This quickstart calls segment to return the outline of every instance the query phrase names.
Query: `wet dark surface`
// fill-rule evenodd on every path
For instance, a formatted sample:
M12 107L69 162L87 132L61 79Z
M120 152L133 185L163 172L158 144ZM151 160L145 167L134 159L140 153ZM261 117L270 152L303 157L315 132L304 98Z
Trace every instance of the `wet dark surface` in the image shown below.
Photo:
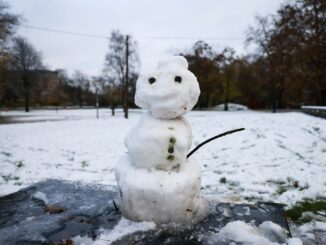
M287 237L291 236L288 227L286 219L283 212L283 205L272 203L258 203L257 205L221 203L216 206L215 211L212 211L206 219L195 225L187 228L183 227L180 231L178 228L160 229L156 231L141 232L137 232L131 235L124 237L118 241L117 241L112 244L167 244L172 245L183 244L207 244L207 239L212 234L217 232L229 222L235 221L239 220L252 223L258 226L265 221L272 221L287 230ZM274 238L275 242L283 243L285 242L284 237L277 237L279 234L270 234ZM220 240L219 244L228 244L233 241L228 240L224 243Z
M111 229L117 224L121 217L119 213L114 206L113 199L116 193L114 187L97 185L87 185L77 182L67 182L56 180L48 180L0 198L0 244L60 244L73 237L78 235L90 237L94 239L99 236L99 228L102 227L107 230ZM123 238L114 244L200 244L205 243L205 237L217 231L230 221L241 220L258 225L268 220L278 224L283 228L288 229L284 215L282 205L270 203L260 203L256 205L220 203L213 208L208 217L196 225L187 227L164 227L155 231L141 232L136 232ZM48 212L49 208L52 212Z
M116 210L113 204L113 200L115 193L111 187L92 185L87 185L76 182L65 182L57 180L48 180L36 184L30 187L0 198L0 244L24 244L59 243L77 235L86 235L90 237L95 237L98 235L97 231L100 226L106 229L112 229L119 220L121 216ZM63 208L64 212L50 213L45 210L48 205ZM47 203L40 199L38 193L44 193Z

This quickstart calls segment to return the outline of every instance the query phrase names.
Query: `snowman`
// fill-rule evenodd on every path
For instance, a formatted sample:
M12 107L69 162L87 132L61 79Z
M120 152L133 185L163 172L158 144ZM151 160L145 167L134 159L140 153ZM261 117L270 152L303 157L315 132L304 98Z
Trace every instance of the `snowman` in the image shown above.
M157 69L150 73L142 75L138 78L136 86L135 103L143 109L147 110L138 123L125 137L125 142L128 152L119 161L115 168L115 173L119 191L119 207L122 215L129 219L137 221L153 221L158 224L175 223L191 223L196 222L204 217L207 211L207 205L200 192L201 173L199 165L193 157L186 159L191 146L192 136L190 124L183 116L193 108L197 101L200 93L199 85L195 76L188 69L187 60L181 56L175 56L166 60L159 62Z

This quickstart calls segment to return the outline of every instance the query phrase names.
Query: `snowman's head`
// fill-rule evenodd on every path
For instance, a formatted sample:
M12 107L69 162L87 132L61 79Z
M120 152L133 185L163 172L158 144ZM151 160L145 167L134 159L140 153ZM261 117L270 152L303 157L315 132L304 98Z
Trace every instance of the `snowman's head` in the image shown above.
M196 78L193 73L188 70L188 62L183 56L174 56L158 63L157 70L147 74L140 75L137 81L136 87L135 104L144 109L149 109L153 116L157 118L168 119L172 119L183 115L191 110L197 102L200 92L199 85Z

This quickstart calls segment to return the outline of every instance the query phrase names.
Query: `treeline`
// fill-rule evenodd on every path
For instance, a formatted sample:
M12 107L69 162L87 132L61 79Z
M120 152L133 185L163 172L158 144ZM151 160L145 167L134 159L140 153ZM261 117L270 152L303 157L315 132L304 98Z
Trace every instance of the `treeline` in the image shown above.
M202 41L195 43L191 51L182 53L187 57L190 64L190 68L198 78L202 92L197 106L201 108L210 107L224 102L227 110L227 102L234 102L246 105L251 108L270 108L274 111L278 108L299 108L302 104L321 105L326 105L326 0L298 0L296 1L289 1L281 6L275 15L263 17L257 16L255 26L247 30L246 44L256 47L255 53L239 58L231 48L226 48L220 52L214 51L210 45Z
M20 24L21 17L10 13L8 4L0 0L0 106L7 109L23 107L27 113L31 107L38 107L48 106L61 107L78 107L99 105L107 107L111 107L113 115L115 107L122 106L126 112L129 106L134 107L133 96L134 98L136 80L138 76L139 62L137 50L137 43L130 37L121 33L117 30L112 32L109 39L108 52L104 56L105 63L103 71L100 75L91 77L81 71L75 71L71 76L63 69L52 71L45 66L41 53L25 38L14 35L16 27ZM126 90L126 81L128 85Z
M111 33L111 39L109 48L109 52L105 57L105 66L102 73L98 76L89 76L83 72L78 70L70 75L63 69L51 71L44 64L41 54L24 37L14 37L11 41L10 45L6 52L8 56L6 62L3 62L0 73L0 102L2 107L9 108L24 107L27 113L31 107L38 107L50 106L59 107L73 107L94 106L99 103L102 106L114 108L123 104L124 99L125 67L125 52L115 46L124 46L116 38L125 39L124 35L117 31ZM135 83L138 75L135 69L136 60L132 60L134 55L130 54L129 60L133 64L129 66L128 78L129 82L128 89L128 106L134 107L133 98L135 91ZM132 44L130 49L133 50Z
M202 91L196 108L209 108L224 102L226 111L230 102L246 105L250 108L270 109L274 111L278 108L299 108L302 104L321 105L326 105L326 2L322 0L290 0L281 6L275 15L263 17L258 16L254 26L249 28L246 35L246 44L250 47L256 49L246 56L238 56L233 49L229 48L217 51L203 41L198 41L187 51L182 53L187 59L189 63L189 68L198 78ZM111 33L107 52L104 56L105 64L102 72L99 76L89 77L81 71L76 71L68 77L66 70L49 71L44 64L42 56L26 38L14 36L15 30L21 20L20 16L10 13L8 5L0 0L0 106L7 108L24 107L27 112L30 106L36 107L49 106L63 107L72 106L93 106L99 103L103 106L112 108L112 113L116 107L123 107L126 111L129 106L134 107L133 98L135 91L135 85L140 64L137 49L137 44L132 38L117 31Z

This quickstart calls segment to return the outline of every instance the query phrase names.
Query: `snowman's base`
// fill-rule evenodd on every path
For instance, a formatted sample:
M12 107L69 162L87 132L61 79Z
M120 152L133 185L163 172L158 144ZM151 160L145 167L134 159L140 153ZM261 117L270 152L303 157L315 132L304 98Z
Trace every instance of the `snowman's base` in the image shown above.
M116 167L116 174L119 190L119 207L121 212L126 218L137 221L153 221L158 224L174 223L185 224L195 223L204 218L207 213L208 209L206 202L202 198L200 190L200 179L201 175L200 168L195 159L189 159L178 169L174 171L150 170L143 168L138 168L134 166L129 155L125 154L120 160Z
M66 241L76 236L89 237L97 240L103 231L110 232L120 220L121 216L114 206L113 199L117 194L115 186L93 185L76 182L69 182L58 180L47 180L36 184L9 195L0 197L0 244L14 245L19 244L62 244ZM146 232L142 231L133 232L117 241L113 244L203 244L206 238L232 221L241 220L259 225L265 221L271 221L288 230L287 224L282 205L271 203L260 203L256 205L219 203L213 204L208 216L203 220L192 226L186 226L180 231L161 229ZM50 205L63 208L62 212L52 213L45 212L46 207ZM321 240L326 239L325 234L321 234ZM229 240L222 244L230 244Z

